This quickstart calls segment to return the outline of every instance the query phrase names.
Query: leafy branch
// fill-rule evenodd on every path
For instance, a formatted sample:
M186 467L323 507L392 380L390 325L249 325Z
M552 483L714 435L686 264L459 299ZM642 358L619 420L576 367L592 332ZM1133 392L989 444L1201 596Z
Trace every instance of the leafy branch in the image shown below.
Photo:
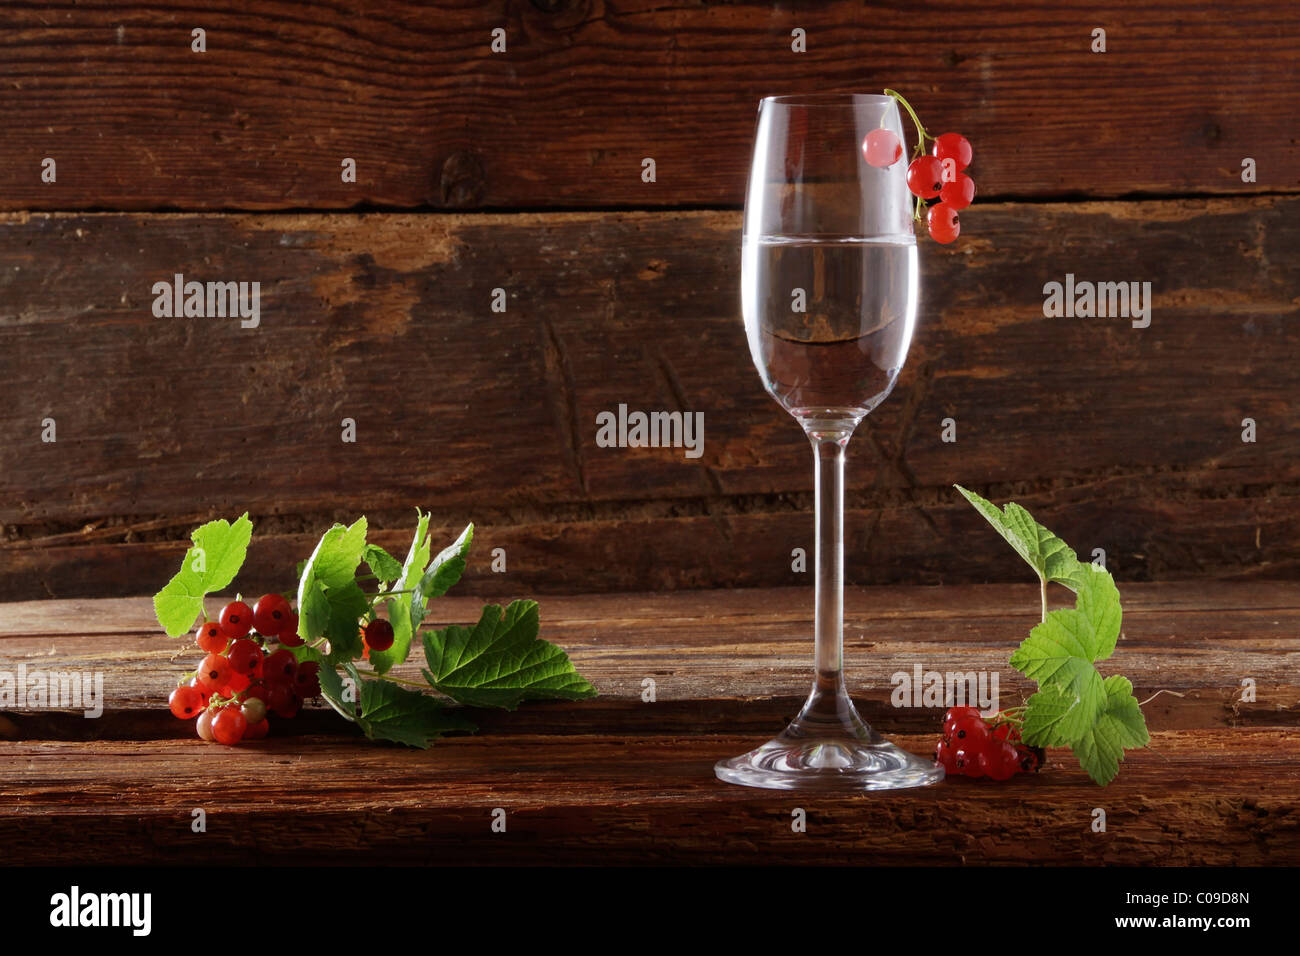
M512 709L527 699L584 699L596 696L596 689L578 673L563 650L539 637L540 625L537 602L517 599L505 608L487 604L473 629L454 626L420 632L431 603L456 584L466 568L474 529L469 524L455 541L432 558L428 532L430 516L417 511L416 530L404 562L366 540L368 525L364 516L349 526L336 524L326 531L307 560L299 565L297 593L298 645L286 647L297 661L317 663L322 697L343 717L359 725L367 736L424 748L447 731L475 731L475 726L446 703ZM187 633L203 611L203 597L228 587L242 567L253 530L246 514L232 524L220 519L196 529L181 569L154 598L156 617L170 637ZM417 633L425 654L424 685L388 673L406 661ZM367 648L362 628L383 614L393 627L393 644L382 650ZM357 663L368 659L369 669L360 670ZM363 583L380 589L368 592Z
M1130 681L1118 674L1103 679L1095 664L1112 656L1120 634L1122 615L1119 592L1108 570L1080 560L1065 542L1034 520L1028 511L1012 502L1003 509L958 485L957 489L1035 571L1040 581L1042 620L1011 655L1009 664L1040 687L1026 702L1021 730L1024 741L1031 746L1069 746L1088 775L1101 786L1109 783L1117 773L1125 750L1150 743L1144 718ZM1075 592L1075 607L1047 610L1047 583L1058 583Z

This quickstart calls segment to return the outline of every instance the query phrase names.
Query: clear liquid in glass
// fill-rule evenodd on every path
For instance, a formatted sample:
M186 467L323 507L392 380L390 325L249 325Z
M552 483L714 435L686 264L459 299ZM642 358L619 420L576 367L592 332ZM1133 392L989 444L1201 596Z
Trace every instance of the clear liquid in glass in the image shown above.
M918 296L918 262L915 242L847 238L747 237L744 242L742 272L742 304L752 358L769 392L796 418L842 418L857 421L888 396L904 363L914 329Z

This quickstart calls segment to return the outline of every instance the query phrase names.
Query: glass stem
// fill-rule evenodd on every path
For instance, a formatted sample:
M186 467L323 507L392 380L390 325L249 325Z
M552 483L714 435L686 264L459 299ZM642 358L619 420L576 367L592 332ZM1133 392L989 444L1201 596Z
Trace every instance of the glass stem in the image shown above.
M815 613L815 681L810 695L795 723L803 733L846 732L859 736L872 734L857 714L846 689L842 665L843 631L843 581L844 577L843 524L846 447L857 420L804 423L814 451L816 496Z
M843 684L842 667L843 589L844 562L843 555L843 520L845 447L849 438L847 434L842 437L812 437L815 458L816 510L815 663L818 681L823 690L837 691Z

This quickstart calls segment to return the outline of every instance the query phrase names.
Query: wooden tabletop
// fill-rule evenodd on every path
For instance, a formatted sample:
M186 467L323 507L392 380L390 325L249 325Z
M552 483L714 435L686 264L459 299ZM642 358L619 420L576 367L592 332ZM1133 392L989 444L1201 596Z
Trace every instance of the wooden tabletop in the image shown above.
M0 720L0 837L12 858L34 863L239 862L253 844L267 863L915 863L1300 864L1300 588L1293 582L1120 584L1125 606L1123 637L1103 673L1126 673L1140 699L1169 690L1145 705L1151 748L1130 753L1114 783L1103 789L1091 783L1067 751L1051 751L1045 771L1001 784L955 778L927 790L844 796L758 791L718 783L711 765L776 733L798 707L809 679L811 594L800 588L549 597L542 601L543 636L563 646L602 695L594 701L527 705L515 713L475 712L479 735L445 739L422 751L365 741L323 704L310 706L263 741L234 748L205 744L166 710L165 693L197 654L159 633L148 598L0 604L0 670L43 668L103 673L105 710L97 720L57 710L8 710ZM849 686L867 720L911 751L928 754L937 739L938 711L892 708L890 674L913 669L999 671L1004 707L1030 689L1007 665L1008 654L1036 619L1037 589L1031 585L856 588L847 594L846 661ZM480 601L444 598L432 612L443 622L474 620ZM191 829L196 808L206 814L206 833ZM492 830L495 809L505 810L505 833ZM1244 679L1255 681L1255 701L1242 701ZM806 833L792 830L795 810L804 810ZM1105 810L1106 832L1094 832L1097 809Z

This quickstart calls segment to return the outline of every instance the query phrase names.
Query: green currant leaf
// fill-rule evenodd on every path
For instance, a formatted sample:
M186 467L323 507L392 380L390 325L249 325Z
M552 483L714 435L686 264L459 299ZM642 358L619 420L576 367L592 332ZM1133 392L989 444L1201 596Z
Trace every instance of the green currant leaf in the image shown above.
M1078 692L1077 683L1096 661L1108 658L1113 652L1120 632L1121 616L1118 592L1109 574L1103 571L1085 569L1080 581L1075 608L1058 609L1049 613L1044 621L1032 629L1029 636L1011 656L1010 665L1041 684L1055 684Z
M957 489L1032 568L1041 579L1062 584L1072 590L1077 589L1088 566L1079 561L1076 554L1063 540L1035 521L1030 513L1018 504L1011 502L1002 510L979 495L955 484Z
M1094 661L1107 659L1113 654L1121 631L1122 611L1119 593L1112 576L1108 572L1089 564L1083 566L1076 597L1076 609L1089 624L1095 638Z
M397 560L381 547L373 544L366 544L363 553L363 559L379 581L384 585L398 580L402 576L403 566Z
M453 625L443 630L424 632L424 647L428 668L422 672L432 687L463 704L514 709L523 699L582 699L596 696L596 689L579 675L563 650L537 636L539 628L538 608L535 601L514 601L503 611L498 605L487 605L473 630Z
M1105 704L1103 681L1093 662L1109 657L1113 653L1120 630L1121 617L1118 592L1109 573L1085 565L1079 580L1076 608L1051 611L1010 657L1010 664L1026 676L1037 681L1042 689L1031 700L1025 727L1032 728L1039 746L1059 745L1077 740L1091 728ZM1044 697L1042 691L1054 692Z
M1087 620L1075 609L1059 609L1049 613L1046 619L1031 630L1030 634L1011 655L1010 665L1026 676L1043 684L1050 684L1077 692L1077 684L1084 674L1095 671L1093 662L1098 641Z
M1027 745L1038 747L1066 746L1072 739L1078 739L1080 734L1066 735L1060 728L1060 722L1078 702L1077 698L1054 687L1048 687L1031 695L1027 701L1021 729L1022 738Z
M324 635L330 624L331 608L324 588L319 582L313 581L306 584L300 581L298 596L299 626L298 633L305 640L313 640Z
M349 660L340 663L341 674L334 670L328 691L332 696L326 696L327 701L348 719L356 723L362 679L353 661ZM327 692L326 684L322 681L322 695L325 696Z
M474 724L455 714L447 713L439 701L425 694L403 688L385 680L366 680L361 683L361 712L356 721L370 738L387 740L426 749L432 741L445 733L453 731L473 731L477 729Z
M1093 729L1071 747L1081 765L1093 780L1103 786L1109 783L1118 772L1118 765L1124 758L1124 750L1147 745L1150 739L1139 703L1133 694L1131 682L1122 675L1113 675L1105 680L1106 704Z
M310 641L332 630L338 633L335 606L351 599L351 594L332 598L328 592L332 589L345 589L350 585L356 588L355 575L365 549L366 520L363 515L350 528L337 523L324 534L302 572L298 589L299 636ZM356 621L354 617L352 624L355 631Z
M1084 689L1081 695L1054 685L1044 687L1030 697L1027 703L1022 732L1025 742L1033 746L1071 746L1090 732L1105 704L1105 687L1099 673L1093 668L1088 676L1080 682Z
M427 571L422 575L411 596L410 614L411 634L415 633L423 622L428 599L442 596L459 580L467 565L467 557L473 538L473 525L471 522L463 531L454 543L441 551L431 562Z
M303 578L317 581L327 588L341 586L353 579L366 547L367 519L362 515L351 527L336 523L323 535L303 572Z
M359 618L368 612L370 605L369 599L354 578L341 587L329 588L325 593L329 611L328 622L324 631L330 645L329 661L336 662L361 657L363 647L360 633Z
M419 581L429 561L431 547L428 537L429 514L422 514L417 508L417 528L402 569L391 590L408 592L394 595L386 601L388 618L394 629L394 644L385 651L372 651L369 660L376 673L384 674L394 666L405 661L408 655L413 633L410 624L411 593Z
M1141 707L1132 692L1132 684L1123 675L1111 675L1102 684L1102 703L1095 716L1080 733L1070 728L1062 730L1071 712L1077 710L1077 701L1057 688L1045 688L1030 697L1022 731L1025 742L1033 746L1070 746L1083 768L1096 783L1105 786L1115 777L1126 750L1145 745L1150 741Z
M191 536L193 546L187 551L180 570L154 597L153 602L157 619L169 636L174 637L187 633L204 611L203 599L206 594L220 590L229 585L243 564L252 533L252 524L246 513L232 524L224 519L209 522L196 529Z

